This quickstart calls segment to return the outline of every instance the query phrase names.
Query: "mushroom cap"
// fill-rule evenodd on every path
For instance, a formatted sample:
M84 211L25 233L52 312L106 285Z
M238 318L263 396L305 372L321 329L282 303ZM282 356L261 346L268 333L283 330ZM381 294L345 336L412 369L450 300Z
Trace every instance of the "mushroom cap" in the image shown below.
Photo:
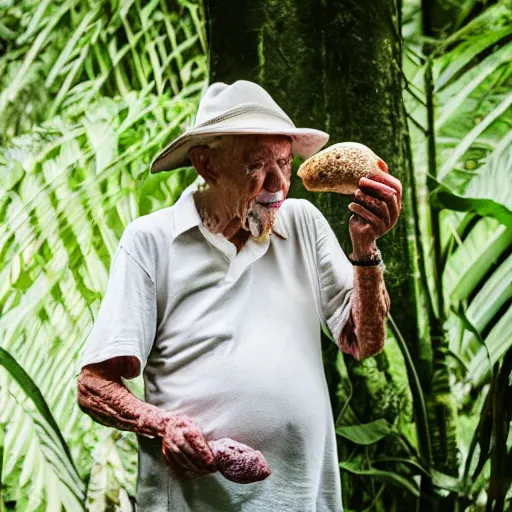
M387 166L384 161L365 145L355 142L343 142L331 146L319 152L308 159L299 167L298 174L307 190L318 192L335 192L348 195L353 194L357 190L360 178L365 177L369 178L377 173L387 173Z
M241 443L228 438L218 439L208 443L215 457L215 461L218 469L224 477L233 482L242 484L251 483L263 480L271 474L270 468L261 452Z

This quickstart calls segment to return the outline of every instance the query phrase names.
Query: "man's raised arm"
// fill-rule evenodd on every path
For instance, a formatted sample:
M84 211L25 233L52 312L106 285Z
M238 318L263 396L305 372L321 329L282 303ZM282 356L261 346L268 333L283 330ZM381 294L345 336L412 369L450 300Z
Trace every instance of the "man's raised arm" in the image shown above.
M372 265L382 259L376 245L376 240L387 232L397 223L402 207L402 186L399 180L388 174L380 173L370 178L361 178L355 194L355 201L349 204L349 208L353 213L349 221L349 228L353 249L350 259L354 265L354 287L350 314L337 342L343 352L352 354L358 360L371 356L381 351L384 345L386 330L386 317L390 307L390 299L384 281L382 264Z
M390 299L384 282L382 265L376 266L354 266L354 285L351 310L347 321L341 333L337 343L341 351L354 356L358 360L375 355L383 349L386 333L386 317L390 307Z

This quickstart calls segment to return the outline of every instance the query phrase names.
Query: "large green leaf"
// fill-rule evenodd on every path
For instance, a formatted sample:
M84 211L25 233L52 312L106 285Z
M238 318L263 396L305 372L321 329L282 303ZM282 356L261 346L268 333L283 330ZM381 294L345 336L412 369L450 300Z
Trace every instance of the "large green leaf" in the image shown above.
M491 323L504 305L512 299L512 255L510 255L491 275L471 301L465 312L467 319L478 333L483 332ZM475 354L481 347L481 343L477 338L472 330L454 331L454 338L461 340L460 345L455 346L457 353L467 362L471 361Z
M459 163L466 152L489 127L505 113L508 112L512 103L512 93L503 95L500 102L477 123L473 127L470 131L466 133L462 139L458 141L454 150L450 152L449 156L443 163L438 171L438 179L443 180L449 172L453 170Z
M385 457L383 458L373 459L371 464L384 464L388 465L393 464L400 464L405 465L415 470L420 474L426 475L430 476L434 485L442 489L457 492L461 492L463 489L463 485L461 481L455 477L446 474L436 470L432 469L429 471L414 460L401 457Z
M512 345L512 308L509 308L497 322L485 339L486 347L481 347L471 361L468 370L468 375L474 386L480 386L482 382L491 372L491 365L498 361L507 351ZM487 349L491 358L489 363Z
M441 207L460 211L475 212L483 216L491 216L508 226L512 226L512 131L510 131L499 143L485 163L469 181L464 182L457 179L458 171L451 171L431 196L431 201Z
M10 375L20 386L33 403L41 415L53 431L60 443L62 449L69 461L72 467L75 467L67 445L55 420L44 398L39 389L27 373L7 351L0 347L0 365L4 367Z
M485 10L467 25L443 41L437 50L435 62L435 92L437 93L454 79L458 77L460 71L480 53L505 38L512 33L512 27L511 4L509 0L503 0ZM444 50L451 47L450 51Z
M419 497L420 493L418 485L414 479L399 474L391 471L380 470L372 468L368 469L364 469L360 467L359 463L355 462L341 462L339 465L341 469L356 475L374 478L377 480L383 481L402 488L406 490L414 496Z
M336 433L341 436L346 438L356 444L363 445L371 445L396 432L396 431L385 419L379 419L365 424L341 426L336 428Z
M432 194L432 201L438 208L445 208L458 211L475 212L483 216L489 216L497 219L506 226L512 227L512 210L509 208L491 199L486 199L471 197L463 197L452 192L447 188L442 185Z
M477 222L463 241L459 241L459 246L448 259L443 277L447 304L454 303L467 299L473 291L481 282L485 275L512 243L512 228L508 228L492 218L483 218Z
M31 401L35 408L31 415L37 434L24 437L19 424L10 425L5 441L9 455L6 460L3 472L5 481L9 481L16 468L15 464L18 460L18 455L24 455L22 470L19 479L20 486L24 485L46 466L52 467L41 486L42 493L38 496L37 492L29 497L25 509L30 510L44 500L48 510L60 510L61 506L66 503L66 510L83 511L84 493L85 489L74 463L68 446L39 388L11 354L0 347L0 364L8 373L9 377L15 380L27 398ZM13 442L13 431L16 427L22 443ZM7 406L7 392L9 384L2 391L2 402ZM0 424L9 422L4 413L0 417ZM37 448L36 444L41 444L41 451ZM25 426L30 426L29 422L25 420Z
M440 130L443 126L457 111L461 106L483 82L505 64L509 64L512 59L512 45L506 45L497 51L490 54L483 60L472 67L449 86L437 94L438 101L442 105L442 109L439 109L439 115L436 121L436 130ZM460 60L455 59L459 66Z

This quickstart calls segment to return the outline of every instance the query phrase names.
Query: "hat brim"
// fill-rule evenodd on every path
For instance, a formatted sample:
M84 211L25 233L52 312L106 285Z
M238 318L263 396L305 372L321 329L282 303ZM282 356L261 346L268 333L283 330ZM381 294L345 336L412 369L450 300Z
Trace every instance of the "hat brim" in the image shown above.
M292 137L292 153L304 159L311 157L319 151L327 142L329 138L328 134L320 130L304 128L268 129L245 127L236 128L207 126L200 128L193 128L180 136L172 142L155 157L150 168L152 174L160 172L173 170L191 165L188 155L189 149L219 135L253 134L272 135L286 135Z

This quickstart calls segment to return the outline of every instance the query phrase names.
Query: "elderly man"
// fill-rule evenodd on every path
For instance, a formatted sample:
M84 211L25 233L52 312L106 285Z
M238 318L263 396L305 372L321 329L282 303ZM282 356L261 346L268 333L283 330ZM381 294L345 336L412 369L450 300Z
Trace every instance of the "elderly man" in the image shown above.
M153 161L152 172L168 171L192 163L199 176L174 205L134 220L125 230L112 263L106 294L79 364L78 395L80 407L99 423L136 433L139 441L139 468L136 507L140 511L340 512L342 504L334 425L322 362L320 327L338 344L340 350L361 360L383 349L386 317L390 304L383 278L383 266L375 241L395 225L401 209L401 183L390 175L360 180L349 223L353 252L347 258L322 213L308 200L288 198L294 153L305 159L318 151L329 138L323 131L297 128L265 90L252 82L238 81L231 85L216 83L210 86L201 100L195 126L174 141ZM208 442L228 437L262 452L272 472L265 480L243 485L224 478ZM143 370L146 399L140 401L125 386L122 379L135 378Z

